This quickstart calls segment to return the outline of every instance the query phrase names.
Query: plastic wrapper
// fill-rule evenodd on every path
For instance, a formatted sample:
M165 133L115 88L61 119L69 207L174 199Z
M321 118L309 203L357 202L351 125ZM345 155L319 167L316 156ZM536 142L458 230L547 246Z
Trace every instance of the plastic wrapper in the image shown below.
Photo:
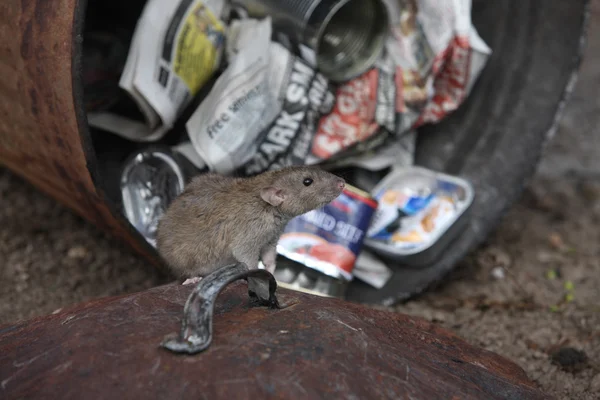
M135 30L124 69L118 85L129 94L136 104L143 117L142 121L108 111L88 113L88 121L90 125L119 135L134 141L155 141L161 138L173 125L183 110L218 68L225 43L225 26L220 19L225 7L225 0L184 0L167 2L158 0L149 0L146 4Z
M456 109L463 102L483 68L491 52L490 48L481 39L471 21L471 0L385 0L390 10L389 13L392 20L392 32L386 44L386 50L396 65L395 77L397 94L396 107L396 130L400 132L417 127L425 123L435 123Z
M284 257L321 272L329 276L346 281L352 280L355 262L362 248L366 231L376 208L377 204L368 194L348 185L339 197L321 209L315 210L295 218L289 222L277 244L277 252Z
M381 127L386 128L390 131L394 129L394 108L395 94L393 70L389 58L385 57L378 62L376 66L360 76L342 85L337 89L335 105L332 111L321 118L318 125L312 141L311 152L314 158L313 162L324 161L329 159L357 143L367 141L380 132Z
M392 31L386 42L386 50L376 65L361 76L342 85L336 92L336 106L332 112L322 118L313 139L312 152L319 161L341 159L343 165L350 165L352 159L362 152L380 148L402 138L406 133L423 124L437 122L454 110L463 102L482 70L491 51L479 36L471 22L471 0L445 2L438 0L386 0L392 24ZM371 161L377 158L376 154L371 156ZM386 158L385 163L390 164Z
M466 221L465 216L474 198L472 186L466 181L460 178L435 172L419 167L396 168L378 184L373 191L373 196L378 202L378 207L367 233L366 243L369 248L383 255L415 265L424 265L434 259L459 232L462 225L457 222Z

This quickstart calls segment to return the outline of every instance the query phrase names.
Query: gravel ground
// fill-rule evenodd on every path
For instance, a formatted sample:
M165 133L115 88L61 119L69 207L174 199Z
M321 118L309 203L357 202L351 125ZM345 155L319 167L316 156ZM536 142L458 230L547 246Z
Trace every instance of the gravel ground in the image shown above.
M397 307L398 311L423 317L455 331L469 342L506 356L519 364L542 389L560 399L597 399L600 388L600 231L600 98L597 94L600 82L600 25L600 0L593 0L593 16L589 35L590 41L578 84L555 139L542 162L538 173L520 202L511 211L487 244L466 259L437 290ZM137 291L167 282L167 277L161 275L131 252L4 169L0 170L0 323L12 322L51 312L61 307L93 298Z

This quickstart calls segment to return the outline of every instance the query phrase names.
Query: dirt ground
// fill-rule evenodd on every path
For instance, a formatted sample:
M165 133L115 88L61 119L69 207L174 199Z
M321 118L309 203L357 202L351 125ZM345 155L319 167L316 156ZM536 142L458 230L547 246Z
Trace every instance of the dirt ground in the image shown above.
M600 21L600 1L594 1L590 41L578 84L555 139L541 165L540 170L520 202L511 211L486 245L466 259L439 289L395 308L399 311L426 318L455 331L469 342L498 353L518 363L543 390L561 399L597 399L600 392L600 210L600 100L597 93L600 84L600 39L600 31L593 19ZM0 170L0 323L12 322L51 312L61 307L93 298L137 291L167 282L167 278L161 275L128 250L4 169ZM561 348L573 348L583 352L588 360L578 363L572 353L570 359L575 365L568 369L555 364L552 355Z

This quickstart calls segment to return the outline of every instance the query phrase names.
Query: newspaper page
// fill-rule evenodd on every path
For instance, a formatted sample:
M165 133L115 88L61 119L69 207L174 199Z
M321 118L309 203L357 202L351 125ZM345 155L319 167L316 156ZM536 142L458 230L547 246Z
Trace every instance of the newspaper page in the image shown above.
M168 2L157 0L149 0L146 4L141 16L138 21L131 44L126 64L119 83L120 87L127 92L137 105L144 117L144 122L108 112L88 113L88 120L90 125L122 136L130 140L143 142L158 140L170 129L183 110L213 74L219 66L225 43L225 26L221 19L225 5L225 0L184 0Z
M252 175L271 169L278 169L290 165L307 164L311 142L320 116L331 109L334 97L328 80L301 57L296 55L287 47L280 43L271 40L270 17L263 20L248 19L232 22L226 51L232 62L219 79L208 96L187 123L187 129L195 148L212 170L222 173L238 172L244 175Z
M293 165L305 165L317 162L311 158L311 146L318 123L322 115L332 109L334 100L333 90L325 76L317 72L301 57L293 56L285 83L285 95L282 110L273 122L260 135L258 151L251 160L242 169L242 174L253 175L268 170L274 170Z
M240 41L227 46L232 49L232 57L227 68L218 79L210 92L186 123L186 129L195 149L211 170L224 174L232 173L239 167L249 161L256 152L258 136L277 116L281 110L284 86L283 82L292 57L284 48L271 42L271 19L268 17L262 20L250 19L232 21L232 40Z

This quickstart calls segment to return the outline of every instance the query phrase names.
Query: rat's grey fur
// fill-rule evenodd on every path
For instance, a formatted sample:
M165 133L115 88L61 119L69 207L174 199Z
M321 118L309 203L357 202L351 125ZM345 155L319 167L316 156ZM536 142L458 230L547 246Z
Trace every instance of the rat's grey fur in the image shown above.
M259 257L271 273L275 269L276 247L278 239L289 220L308 211L322 207L339 196L343 188L344 180L321 169L310 167L290 167L275 171L268 172L249 178L233 178L210 173L198 176L191 181L180 196L175 199L159 222L157 234L157 247L161 255L173 272L180 278L204 276L220 268L235 262L243 262L250 268L258 268ZM310 187L302 184L305 178L314 179Z

